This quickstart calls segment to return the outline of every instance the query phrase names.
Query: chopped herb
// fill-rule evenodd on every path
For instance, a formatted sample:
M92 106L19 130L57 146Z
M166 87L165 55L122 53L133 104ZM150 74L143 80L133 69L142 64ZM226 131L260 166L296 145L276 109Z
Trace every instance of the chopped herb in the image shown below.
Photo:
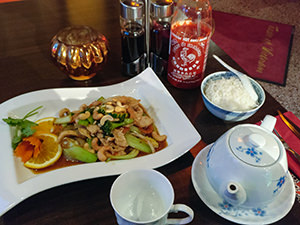
M101 126L101 128L105 136L111 136L111 132L116 128L130 124L134 122L134 120L130 118L125 118L123 122L112 122L108 120L106 121L105 122L103 126Z
M28 137L34 134L35 130L35 129L31 128L38 125L37 124L27 119L28 118L38 113L37 111L41 108L43 107L41 106L40 106L29 112L21 119L17 119L9 117L7 119L3 119L3 121L7 123L8 125L12 127L16 127L15 134L13 138L12 139L12 146L14 150L22 140L24 137Z

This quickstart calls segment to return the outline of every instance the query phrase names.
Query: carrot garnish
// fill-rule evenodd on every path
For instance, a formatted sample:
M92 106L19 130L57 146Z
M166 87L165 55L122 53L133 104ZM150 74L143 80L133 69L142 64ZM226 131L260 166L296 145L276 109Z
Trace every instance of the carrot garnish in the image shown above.
M21 158L22 162L26 162L33 157L37 157L38 156L40 152L40 148L42 143L40 139L36 137L32 136L28 137L23 138L22 142L18 144L17 148L15 150L15 154L16 156Z

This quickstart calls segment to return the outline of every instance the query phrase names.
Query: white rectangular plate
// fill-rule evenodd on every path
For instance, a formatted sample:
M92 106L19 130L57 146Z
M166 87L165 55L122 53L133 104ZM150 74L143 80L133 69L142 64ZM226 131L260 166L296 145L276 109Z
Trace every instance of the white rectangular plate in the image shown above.
M0 216L23 200L34 194L56 186L76 181L119 174L130 170L142 168L156 168L167 164L179 157L191 149L201 138L199 134L172 97L153 71L149 68L134 78L118 84L107 86L91 88L72 88L50 89L32 92L15 97L5 102L0 105L0 136L1 144L0 157L1 161L0 166ZM139 99L154 120L161 134L166 134L168 145L165 149L153 154L128 160L111 161L107 163L103 162L84 164L58 169L40 174L34 174L28 169L24 167L20 161L13 156L13 150L11 146L12 133L10 128L2 119L11 116L21 118L28 112L42 104L43 108L40 113L30 119L34 121L40 118L51 116L58 116L59 110L66 107L72 110L78 109L81 104L88 104L95 100L101 96L106 97L116 96L117 95L124 95L133 97Z

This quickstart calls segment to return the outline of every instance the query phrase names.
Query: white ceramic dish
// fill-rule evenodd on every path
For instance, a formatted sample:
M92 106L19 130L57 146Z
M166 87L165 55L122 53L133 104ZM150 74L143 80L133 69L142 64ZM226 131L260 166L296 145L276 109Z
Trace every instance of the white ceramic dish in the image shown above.
M221 72L216 72L209 75L205 77L201 84L201 94L205 105L208 110L215 116L223 120L228 121L236 122L245 120L253 115L261 108L265 101L266 96L265 95L264 89L262 88L260 84L253 79L249 77L249 79L255 91L258 96L258 106L253 109L246 111L230 111L222 108L210 101L204 93L205 87L209 80L218 80L222 78L228 79L233 76L238 76L232 72L228 71L219 71Z
M15 97L5 102L0 105L0 128L1 146L0 157L1 161L0 166L0 216L17 204L23 200L34 194L53 187L71 182L93 178L119 174L133 169L148 168L156 168L171 162L191 149L201 138L199 134L153 71L149 68L139 75L127 81L117 84L108 86L91 88L73 88L51 89L32 92ZM66 107L72 110L77 108L84 103L90 103L101 96L108 97L117 95L126 95L141 99L141 103L145 106L149 113L154 119L157 126L160 132L167 135L168 147L154 154L149 155L129 160L119 161L112 161L108 163L102 162L87 164L83 164L59 169L36 175L30 170L25 168L19 160L13 156L13 151L11 147L11 141L12 135L9 126L1 119L10 116L22 117L31 110L41 105L44 106L42 110L36 117L29 118L33 121L37 119L49 116L58 116L58 111L62 108Z
M207 178L206 173L206 166L207 154L212 144L202 149L195 159L192 166L192 181L195 189L197 193L203 202L213 211L220 216L226 219L239 224L268 224L273 223L283 218L291 209L294 203L295 199L295 189L292 177L289 172L288 174L284 188L282 191L273 202L266 206L259 206L252 208L247 208L237 207L230 204L223 200L214 190L210 184Z

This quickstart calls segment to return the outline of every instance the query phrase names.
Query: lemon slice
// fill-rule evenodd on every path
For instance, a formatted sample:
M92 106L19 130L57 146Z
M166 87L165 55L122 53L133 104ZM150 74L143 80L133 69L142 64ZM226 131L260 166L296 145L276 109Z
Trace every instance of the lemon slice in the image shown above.
M36 130L36 135L34 136L36 136L41 133L49 133L53 132L54 128L54 123L55 117L48 117L40 119L35 122L36 124L37 122L38 126L35 126L32 128Z
M40 152L38 156L36 157L32 157L31 159L24 163L24 166L28 168L35 169L41 169L49 166L53 164L60 158L62 153L62 149L60 145L57 142L57 136L53 134L49 133L42 133L37 135L37 137L41 139L42 141Z

